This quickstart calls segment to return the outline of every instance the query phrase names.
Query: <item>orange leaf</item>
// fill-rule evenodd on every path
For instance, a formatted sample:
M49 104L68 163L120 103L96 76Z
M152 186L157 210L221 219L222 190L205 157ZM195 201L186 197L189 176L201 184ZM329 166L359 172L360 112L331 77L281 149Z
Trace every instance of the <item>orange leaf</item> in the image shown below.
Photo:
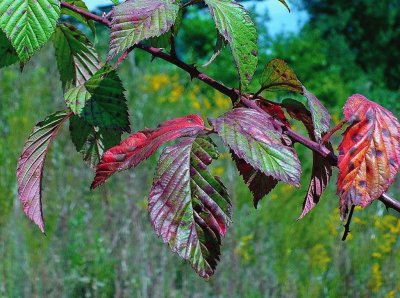
M356 94L349 98L344 108L344 114L346 119L350 125L344 134L343 140L339 147L339 159L338 194L340 198L340 203L341 215L343 219L347 216L348 208L352 205L356 205L364 207L380 197L388 188L393 181L399 169L400 157L400 124L393 114L381 106L369 100L362 95Z

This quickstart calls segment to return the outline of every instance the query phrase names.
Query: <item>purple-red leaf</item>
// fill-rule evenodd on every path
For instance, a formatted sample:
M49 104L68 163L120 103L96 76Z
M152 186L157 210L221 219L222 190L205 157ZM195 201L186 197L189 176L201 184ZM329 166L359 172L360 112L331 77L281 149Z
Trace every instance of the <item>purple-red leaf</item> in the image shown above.
M350 125L344 134L343 140L339 147L339 158L338 165L339 169L338 184L338 194L340 198L340 205L342 220L346 217L348 210L351 205L355 205L365 207L381 196L386 191L393 181L399 169L400 159L400 124L393 114L381 106L369 100L362 95L356 94L349 98L343 110L346 119Z
M44 232L44 223L41 198L41 186L43 170L47 153L51 142L57 133L63 122L64 122L72 115L64 111L60 111L49 116L44 120L36 125L32 133L25 144L23 151L19 159L16 173L18 188L18 195L24 211L27 216Z
M169 244L172 250L184 259L188 261L200 276L207 278L214 274L220 254L221 239L226 233L227 228L231 221L231 204L229 196L224 186L217 177L213 177L206 168L211 162L218 157L215 147L211 140L206 137L185 139L176 145L165 148L160 158L155 174L153 186L148 201L148 207L152 224L157 234L162 237L163 241Z
M109 177L115 173L134 167L152 155L157 148L167 142L182 137L188 137L197 135L200 131L204 129L204 123L200 116L196 115L187 116L166 121L160 125L157 129L152 130L148 129L135 133L121 142L120 144L106 151L96 169L96 175L90 189L93 189L104 183Z
M272 117L265 113L254 110L243 108L237 108L227 113L219 118L210 120L215 130L221 137L226 145L230 147L239 158L244 160L255 169L278 180L297 186L299 186L300 182L301 166L296 153L293 148L284 143L282 135L282 130L281 126L275 124Z

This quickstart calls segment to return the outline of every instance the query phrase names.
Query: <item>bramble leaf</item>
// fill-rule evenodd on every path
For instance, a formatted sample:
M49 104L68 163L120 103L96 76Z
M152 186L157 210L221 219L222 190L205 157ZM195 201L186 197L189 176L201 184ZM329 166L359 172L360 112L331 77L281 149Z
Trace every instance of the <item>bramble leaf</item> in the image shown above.
M158 128L153 130L147 129L133 134L124 140L118 145L112 148L105 153L102 158L96 169L96 175L90 189L93 189L104 183L114 173L133 168L153 154L155 150L163 144L169 141L182 137L190 137L196 135L205 128L203 120L198 115L191 115L166 121L160 124Z
M60 15L60 2L57 0L2 0L0 3L0 26L15 49L22 63L26 63L34 53L42 47L50 38L56 27L56 22Z
M87 162L90 167L95 168L99 162L101 157L105 151L118 144L121 140L122 131L105 129L96 127L87 123L76 115L73 115L70 119L70 129L71 139L76 148L76 150L82 154L83 160Z
M21 155L18 161L18 165L16 173L18 188L18 196L26 215L44 232L44 222L42 209L41 192L42 175L46 157L50 144L61 126L71 115L70 113L64 111L60 111L49 116L37 124L26 142Z
M298 219L302 219L307 214L317 205L329 182L332 175L332 166L330 162L319 154L313 151L313 164L311 178L306 196L303 203L302 212ZM301 102L291 99L285 99L281 105L286 108L287 111L291 117L303 123L307 130L311 140L316 141L315 131L311 113ZM333 151L332 144L326 144L327 148Z
M89 28L94 36L96 35L96 31L95 24L93 20L87 19L82 15L76 12L71 10L64 7L62 7L61 10L61 14L67 15L75 19ZM89 12L89 10L84 1L80 0L65 0L65 3L66 2L82 10L82 11Z
M162 237L163 241L169 244L172 250L189 262L197 273L203 278L207 278L214 274L220 255L221 239L226 233L227 228L231 221L231 202L225 187L217 178L212 176L207 169L211 162L218 157L215 146L209 138L201 137L185 139L176 145L165 148L158 163L152 189L148 201L148 208L152 224L157 234Z
M338 165L339 169L338 184L338 194L340 198L340 203L341 215L343 219L346 217L348 210L351 205L355 205L365 207L381 196L386 191L393 181L399 169L400 157L400 125L398 121L391 112L379 105L369 100L362 95L357 94L350 97L343 109L345 118L350 125L345 132L343 139L339 147L339 158Z
M8 66L13 64L19 61L18 56L15 50L8 39L7 38L5 34L0 30L0 68Z
M112 19L110 43L110 48L108 56L109 61L119 53L146 39L159 36L168 31L174 23L177 17L179 9L179 1L171 0L130 0L118 5L113 8Z
M52 39L56 55L58 68L60 73L60 76L64 90L84 84L91 77L99 70L100 64L98 56L91 42L81 31L69 24L59 24L57 27Z
M274 123L272 117L264 113L254 110L243 108L237 108L219 118L210 120L215 130L223 140L226 145L229 146L238 157L244 160L255 169L278 180L298 186L300 182L301 166L296 153L293 148L286 145L282 139L282 128Z
M238 72L240 80L240 85L241 89L246 89L251 81L257 66L258 61L257 30L250 16L241 4L230 0L203 0L208 6L219 33L230 45L232 53Z

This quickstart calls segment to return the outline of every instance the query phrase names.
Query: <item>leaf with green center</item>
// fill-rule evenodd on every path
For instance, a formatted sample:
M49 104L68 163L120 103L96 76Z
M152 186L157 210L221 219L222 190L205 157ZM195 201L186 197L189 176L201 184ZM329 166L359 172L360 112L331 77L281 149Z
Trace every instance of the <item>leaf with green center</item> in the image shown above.
M64 111L60 111L48 116L45 120L37 124L26 142L21 155L18 161L18 165L16 173L18 188L18 196L26 215L44 232L44 222L42 208L42 196L41 192L42 176L46 157L50 144L56 135L61 125L72 115Z
M61 14L69 16L75 19L81 23L87 26L91 31L94 37L96 34L96 30L94 21L89 19L86 19L83 15L71 10L64 7L62 7L61 10ZM89 10L84 1L80 0L68 0L64 1L66 2L82 10L82 11L89 12Z
M133 134L124 140L118 145L112 148L105 153L102 158L96 169L96 175L90 189L93 189L104 183L107 179L115 173L135 167L140 163L152 155L160 146L169 141L182 137L188 137L195 136L205 128L203 120L197 115L191 115L166 121L160 124L158 128L153 130L147 129Z
M100 64L98 56L91 42L81 31L69 24L59 24L57 27L52 39L55 50L57 62L63 87L66 90L83 84L99 70Z
M8 66L13 64L19 61L18 55L17 54L11 43L7 38L5 34L0 30L0 68Z
M251 81L257 66L258 60L257 54L258 50L257 41L257 33L256 28L249 15L242 5L234 1L226 0L205 0L205 2L208 6L217 28L220 35L229 43L238 72L240 80L241 89L246 89Z
M208 278L213 275L220 257L221 238L225 236L227 228L231 221L231 202L225 187L217 177L213 177L206 168L218 157L215 146L209 138L200 137L200 138L189 138L176 145L165 148L158 163L151 192L148 199L148 208L152 224L156 232L171 249L184 259L188 261L199 275L204 278Z
M70 119L70 129L71 139L76 148L76 150L82 154L84 160L88 163L90 167L95 168L104 152L112 147L117 145L121 140L122 131L118 131L95 127L87 123L77 116L73 115Z
M110 48L108 56L109 61L119 53L146 39L153 37L157 37L167 32L175 22L179 9L179 1L169 0L129 0L114 7L112 13L112 19L110 43Z
M265 113L254 110L243 108L237 108L219 118L210 120L216 132L220 135L224 142L239 158L244 160L255 169L278 180L297 186L300 184L301 165L296 153L292 147L286 145L283 140L282 131L281 126L275 124L272 117Z
M60 2L57 0L2 0L0 3L0 26L15 49L22 63L26 63L34 53L38 50L49 40L55 29L57 20L60 15Z
M79 112L82 105L81 100L87 99L83 109L79 114L85 121L94 126L109 129L122 130L128 132L130 131L128 109L124 92L125 90L119 77L115 70L111 66L106 65L95 73L93 77L88 80L84 85L85 88L73 93L77 95L75 103L72 97L69 98L71 107L76 107L77 111ZM86 91L91 95L89 100Z

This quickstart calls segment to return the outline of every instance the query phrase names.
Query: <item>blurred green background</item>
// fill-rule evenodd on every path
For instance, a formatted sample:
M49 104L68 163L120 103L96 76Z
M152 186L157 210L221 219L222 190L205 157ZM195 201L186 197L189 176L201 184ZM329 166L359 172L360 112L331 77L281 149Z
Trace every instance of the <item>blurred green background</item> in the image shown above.
M18 156L34 124L53 111L65 108L53 49L48 45L29 63L21 74L17 65L0 70L0 297L400 297L400 214L387 210L378 202L363 210L355 210L350 237L345 243L340 240L343 232L338 210L338 199L335 193L336 171L328 190L317 207L301 221L297 221L311 172L311 153L300 146L295 145L303 164L302 188L280 185L261 202L258 210L254 210L250 193L234 168L225 149L221 148L221 159L212 166L213 173L222 177L229 189L233 200L233 224L223 242L222 257L215 276L208 281L204 281L154 234L147 213L146 198L151 185L157 154L134 170L117 175L103 188L90 193L89 186L94 174L81 160L70 140L66 125L52 145L47 159L43 184L43 200L47 231L46 237L24 216L17 197L15 170ZM308 89L315 93L331 112L335 123L341 120L341 108L350 94L361 93L390 109L396 116L400 116L400 46L400 4L396 1L325 1L311 0L298 3L293 9L307 11L306 23L299 32L272 34L268 29L269 11L253 10L260 35L260 69L271 58L280 57L288 62ZM157 59L151 63L149 55L138 51L129 57L119 71L127 92L133 131L155 126L161 121L195 112L205 117L216 117L231 107L230 100L198 81L193 81L182 71ZM178 54L186 61L200 64L212 55L216 34L211 19L202 11L192 10L186 15L178 40ZM205 72L230 85L238 85L231 55L227 48ZM96 44L104 58L107 48L107 31L98 27ZM400 199L399 178L388 193ZM270 93L266 97L279 101L287 95ZM294 124L295 129L305 133L300 124ZM340 135L333 140L338 144Z

